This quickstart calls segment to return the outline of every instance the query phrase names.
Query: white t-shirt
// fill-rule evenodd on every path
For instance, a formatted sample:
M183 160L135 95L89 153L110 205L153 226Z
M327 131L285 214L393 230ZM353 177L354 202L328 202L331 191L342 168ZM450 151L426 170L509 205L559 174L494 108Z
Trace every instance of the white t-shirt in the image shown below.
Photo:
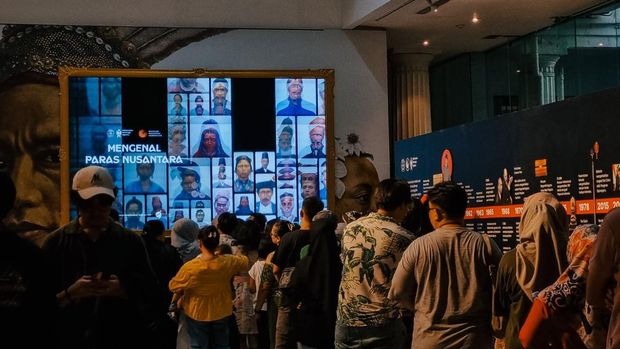
M255 307L256 303L258 292L260 288L261 278L262 273L266 262L263 260L259 260L253 264L248 273L251 278L255 281L256 292L254 294L254 305ZM261 309L263 311L267 311L267 302L264 302L264 303Z

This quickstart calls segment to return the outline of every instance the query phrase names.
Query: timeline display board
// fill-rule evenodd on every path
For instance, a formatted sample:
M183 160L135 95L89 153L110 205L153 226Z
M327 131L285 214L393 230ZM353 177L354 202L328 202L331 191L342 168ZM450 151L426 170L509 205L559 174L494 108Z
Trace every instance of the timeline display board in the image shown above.
M210 224L213 218L224 212L234 212L241 220L256 212L263 213L270 219L278 217L296 222L303 198L319 195L327 206L328 149L333 149L331 142L331 119L325 98L331 95L333 72L325 71L243 73L237 72L196 73L146 71L142 72L108 71L98 72L68 72L64 81L67 92L63 99L66 115L63 119L68 129L63 139L69 152L63 192L69 190L68 181L78 169L90 165L106 167L113 175L118 192L114 208L118 210L125 226L131 229L142 229L146 221L158 219L168 228L179 218L190 218L202 226ZM73 218L78 214L72 207L69 216Z
M518 243L518 224L524 200L527 196L540 191L553 193L562 203L570 217L571 229L578 224L601 222L606 213L620 205L620 120L619 113L620 89L616 88L590 95L582 96L493 119L452 128L398 142L395 146L395 176L408 180L413 196L420 197L436 183L450 179L463 186L468 195L468 208L466 214L466 223L469 228L491 235L505 251L512 248Z

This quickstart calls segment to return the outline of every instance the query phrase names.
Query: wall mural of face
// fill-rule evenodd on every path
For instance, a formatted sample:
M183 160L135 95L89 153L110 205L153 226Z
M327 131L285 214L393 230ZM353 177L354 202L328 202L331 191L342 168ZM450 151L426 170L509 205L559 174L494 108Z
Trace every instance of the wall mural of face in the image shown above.
M16 186L17 196L14 208L3 221L8 228L21 236L41 245L45 236L59 225L60 198L59 194L60 174L59 146L60 138L58 119L59 111L59 86L27 83L14 86L0 93L0 170L10 174Z
M371 160L372 155L358 150L356 154L355 148L358 147L359 137L354 134L349 134L345 142L341 143L337 146L338 159L336 161L336 206L334 211L340 221L346 212L355 211L366 213L376 210L374 199L374 194L379 183L379 179L377 171ZM339 178L339 173L345 174ZM342 185L339 190L339 180ZM344 165L344 168L338 168Z
M60 175L59 88L55 75L60 65L69 66L108 68L135 67L147 67L190 43L226 31L219 29L178 29L173 35L167 36L160 35L168 28L49 26L16 25L3 27L0 57L0 170L10 174L17 188L17 199L13 209L3 221L11 231L40 245L47 234L60 225ZM105 46L95 41L102 37L113 47L120 47L121 37L132 37L131 33L141 33L143 39L153 38L154 47L162 47L149 53L137 51L127 55L106 50ZM50 42L67 42L61 49L49 45ZM104 93L112 91L104 87ZM115 55L122 57L115 60ZM6 80L12 81L5 85Z

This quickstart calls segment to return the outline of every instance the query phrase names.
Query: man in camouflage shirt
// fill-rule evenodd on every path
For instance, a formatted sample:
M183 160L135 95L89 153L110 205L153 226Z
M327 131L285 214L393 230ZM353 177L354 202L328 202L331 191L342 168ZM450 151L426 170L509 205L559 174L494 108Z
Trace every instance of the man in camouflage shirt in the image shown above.
M405 181L390 179L386 179L379 184L375 197L378 210L349 224L346 228L342 238L342 248L343 270L340 286L335 337L336 348L401 348L407 331L400 318L400 313L397 303L387 298L391 283L392 277L404 251L415 237L399 224L405 217L412 202L408 185Z

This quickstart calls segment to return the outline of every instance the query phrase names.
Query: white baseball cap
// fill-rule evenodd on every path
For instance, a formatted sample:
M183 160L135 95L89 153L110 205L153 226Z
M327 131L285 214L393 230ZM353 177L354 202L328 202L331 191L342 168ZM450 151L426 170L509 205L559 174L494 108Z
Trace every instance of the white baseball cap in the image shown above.
M79 196L83 199L88 200L96 195L103 194L109 195L110 197L115 198L114 189L114 182L112 177L108 170L99 166L89 166L79 170L74 176L73 180L72 189L78 192Z

